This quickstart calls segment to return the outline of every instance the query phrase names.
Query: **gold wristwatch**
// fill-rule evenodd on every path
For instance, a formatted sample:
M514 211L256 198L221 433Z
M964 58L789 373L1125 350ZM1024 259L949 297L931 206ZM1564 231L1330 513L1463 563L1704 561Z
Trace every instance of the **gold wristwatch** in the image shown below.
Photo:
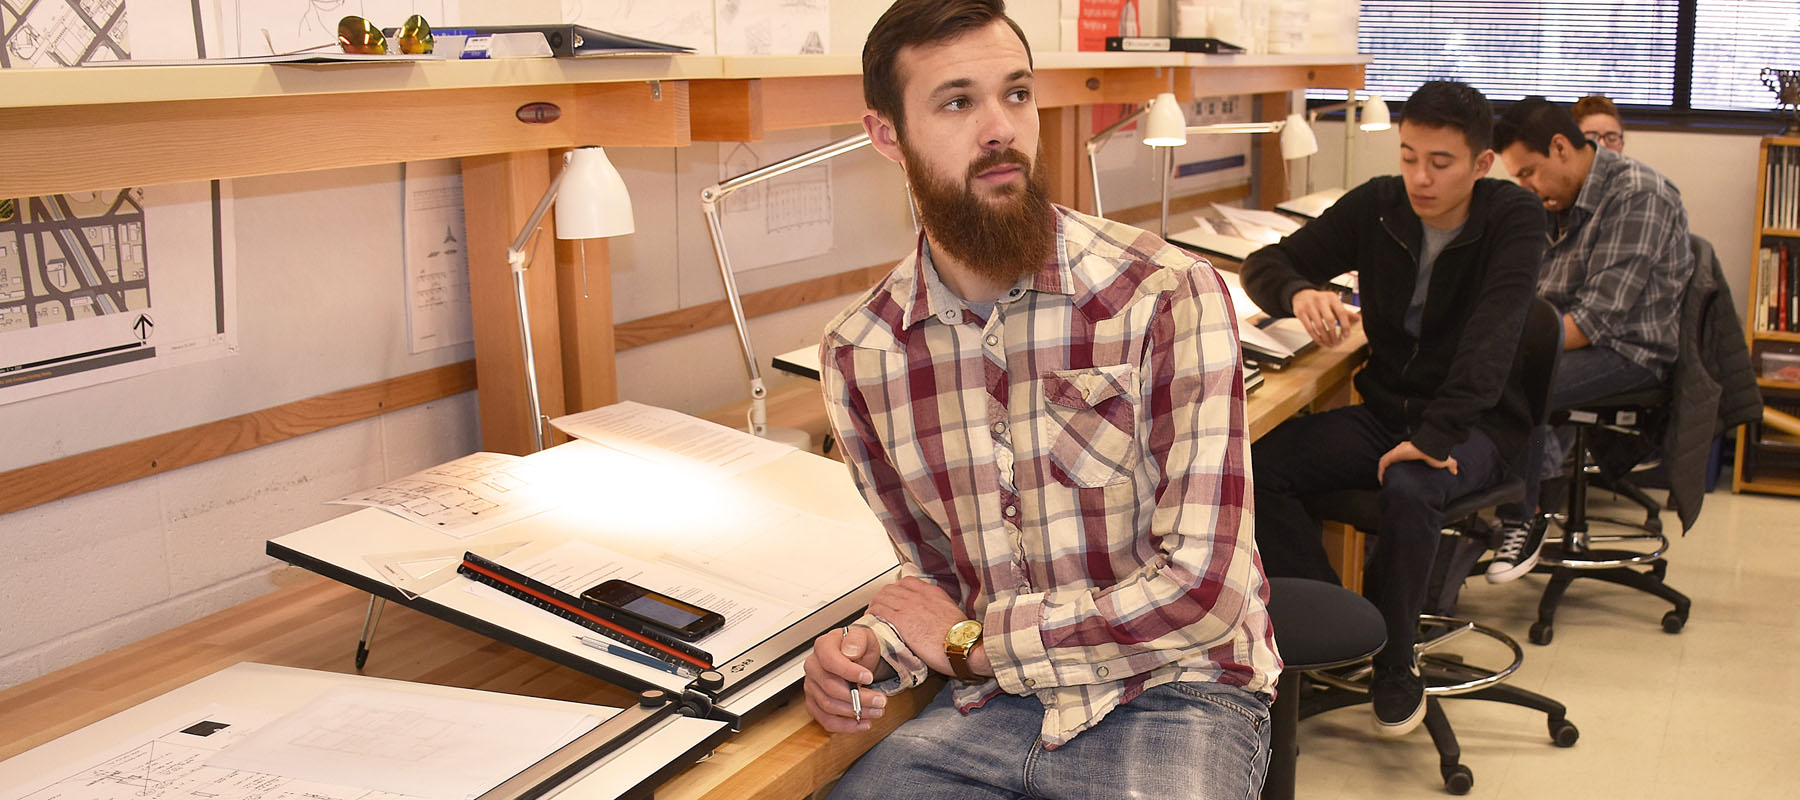
M984 678L973 673L968 663L968 652L980 642L983 628L981 621L969 619L958 622L949 628L945 638L945 652L956 677L965 682L974 683L982 682Z

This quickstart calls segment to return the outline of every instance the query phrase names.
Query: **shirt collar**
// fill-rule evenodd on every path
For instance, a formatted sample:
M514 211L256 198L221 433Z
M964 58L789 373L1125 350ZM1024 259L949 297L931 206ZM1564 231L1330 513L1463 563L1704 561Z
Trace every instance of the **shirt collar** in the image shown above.
M1572 208L1582 210L1582 218L1591 217L1597 210L1607 191L1607 185L1620 168L1624 166L1623 157L1611 150L1597 145L1592 145L1597 152Z
M950 289L939 276L931 257L928 238L920 231L912 258L907 260L902 279L895 284L892 292L905 309L903 328L908 330L932 316L954 325L968 310L967 303ZM1054 257L1033 274L1024 277L1010 290L999 297L997 303L1007 303L1022 297L1026 291L1071 295L1074 282L1066 242L1065 209L1053 205L1056 239L1053 248Z

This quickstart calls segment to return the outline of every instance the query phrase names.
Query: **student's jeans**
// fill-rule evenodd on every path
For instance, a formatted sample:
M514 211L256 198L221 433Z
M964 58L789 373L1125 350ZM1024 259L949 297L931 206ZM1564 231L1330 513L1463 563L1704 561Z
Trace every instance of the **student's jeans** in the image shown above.
M1608 348L1591 346L1562 352L1552 383L1549 409L1553 412L1623 393L1656 387L1661 383L1654 373ZM1574 426L1566 425L1553 428L1546 425L1535 428L1523 473L1527 478L1526 496L1519 505L1502 505L1497 511L1498 518L1508 526L1527 524L1530 510L1539 508L1541 481L1559 477L1574 441Z
M1404 432L1388 429L1366 407L1358 405L1290 419L1252 445L1257 543L1267 575L1340 582L1322 543L1320 521L1310 515L1301 499L1314 494L1347 490L1379 490L1379 525L1365 575L1365 592L1381 612L1387 629L1387 643L1373 660L1384 669L1404 669L1412 664L1418 617L1423 608L1444 520L1444 509L1451 499L1497 484L1505 474L1505 464L1487 435L1475 429L1449 453L1458 463L1457 475L1417 460L1390 464L1383 482L1377 479L1379 458L1406 439Z
M947 685L918 716L901 725L854 764L832 791L830 800L884 800L996 798L1176 798L1202 800L1248 800L1259 795L1269 759L1269 708L1266 696L1215 683L1174 682L1154 687L1105 715L1099 723L1052 750L1038 741L1046 710L1036 697L1000 693L965 715L956 710Z

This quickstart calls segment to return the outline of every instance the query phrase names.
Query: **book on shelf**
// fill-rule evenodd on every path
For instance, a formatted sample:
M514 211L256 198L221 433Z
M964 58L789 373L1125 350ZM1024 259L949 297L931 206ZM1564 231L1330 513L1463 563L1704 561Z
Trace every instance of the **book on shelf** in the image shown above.
M1775 259L1775 326L1775 330L1793 330L1791 320L1787 315L1787 295L1792 294L1789 284L1793 278L1793 269L1787 265L1787 244L1784 240Z

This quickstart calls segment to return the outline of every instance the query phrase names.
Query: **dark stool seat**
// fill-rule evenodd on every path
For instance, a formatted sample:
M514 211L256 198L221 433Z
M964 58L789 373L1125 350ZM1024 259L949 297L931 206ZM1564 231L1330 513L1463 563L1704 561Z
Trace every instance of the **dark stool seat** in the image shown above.
M1284 664L1272 713L1271 756L1262 795L1265 800L1289 800L1294 797L1301 677L1307 671L1343 666L1372 657L1385 644L1385 628L1378 610L1364 598L1339 585L1306 579L1277 577L1270 579L1269 611Z

